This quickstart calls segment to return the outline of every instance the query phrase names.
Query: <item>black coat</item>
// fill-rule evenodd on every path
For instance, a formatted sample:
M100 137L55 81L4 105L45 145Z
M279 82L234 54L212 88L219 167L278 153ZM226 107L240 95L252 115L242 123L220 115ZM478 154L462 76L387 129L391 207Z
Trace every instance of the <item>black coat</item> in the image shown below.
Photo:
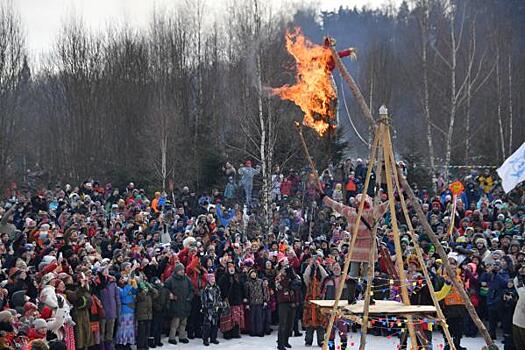
M238 275L223 274L218 281L218 285L221 291L221 295L223 299L228 299L230 306L241 305L243 301L243 286Z

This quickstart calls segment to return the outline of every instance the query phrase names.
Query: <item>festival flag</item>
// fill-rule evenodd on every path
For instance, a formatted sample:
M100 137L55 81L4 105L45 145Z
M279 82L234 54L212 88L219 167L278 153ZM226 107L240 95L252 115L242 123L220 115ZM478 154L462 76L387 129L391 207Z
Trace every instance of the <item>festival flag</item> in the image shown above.
M514 152L509 158L508 157L498 170L497 168L497 172L502 181L502 186L505 192L508 193L517 186L520 182L525 181L525 141L519 149Z

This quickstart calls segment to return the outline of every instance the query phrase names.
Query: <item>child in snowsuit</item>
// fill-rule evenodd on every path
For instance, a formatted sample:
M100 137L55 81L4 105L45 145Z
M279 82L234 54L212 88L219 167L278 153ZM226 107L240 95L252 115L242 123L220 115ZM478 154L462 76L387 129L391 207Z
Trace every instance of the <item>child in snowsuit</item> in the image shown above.
M203 344L208 347L210 342L214 344L219 344L217 337L220 314L220 310L222 306L221 292L215 281L215 277L213 273L207 274L207 282L206 286L201 293L201 301L203 317L202 334Z

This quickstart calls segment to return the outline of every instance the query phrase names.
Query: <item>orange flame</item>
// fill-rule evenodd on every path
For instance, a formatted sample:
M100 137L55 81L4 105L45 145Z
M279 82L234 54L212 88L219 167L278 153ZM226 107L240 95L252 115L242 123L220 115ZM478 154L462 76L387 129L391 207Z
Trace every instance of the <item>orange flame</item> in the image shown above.
M332 60L331 52L329 48L311 43L298 28L293 32L288 32L286 36L286 47L288 51L295 59L297 71L296 76L296 83L292 85L285 85L279 88L272 89L272 93L279 96L283 99L289 100L295 103L305 113L303 121L303 124L313 129L321 136L334 126L331 122L335 119L335 110L334 106L337 96L331 80L331 72L330 67Z

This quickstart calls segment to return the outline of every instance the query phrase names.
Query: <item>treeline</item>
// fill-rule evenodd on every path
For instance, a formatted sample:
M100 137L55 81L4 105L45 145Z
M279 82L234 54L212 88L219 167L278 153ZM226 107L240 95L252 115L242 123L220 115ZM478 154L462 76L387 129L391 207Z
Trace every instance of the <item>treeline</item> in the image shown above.
M266 182L273 167L299 167L305 164L292 122L302 118L300 111L290 103L268 95L268 88L294 81L293 62L283 46L286 29L299 25L312 40L319 42L326 33L336 38L338 47L353 46L359 50L358 61L346 63L359 82L373 110L385 103L392 113L397 151L404 157L421 162L436 171L448 164L496 164L518 147L525 138L523 108L525 88L524 31L525 8L522 2L515 0L460 1L420 0L402 4L399 9L371 10L342 9L332 13L319 13L313 9L299 8L293 17L271 11L263 1L239 1L228 9L226 17L211 26L205 22L206 10L202 0L172 12L156 11L147 30L137 31L130 28L113 28L95 36L74 18L64 25L48 57L35 69L27 52L20 18L11 6L0 6L0 175L4 185L10 181L27 182L27 176L37 176L42 183L73 181L94 178L119 184L133 180L151 188L166 187L170 178L178 185L189 184L203 190L219 183L221 163L228 160L237 165L247 157L262 165ZM308 142L319 166L339 160L343 153L367 157L367 149L348 122L345 104L339 101L340 128L336 134L321 140L308 131ZM366 140L369 135L367 125L353 104L350 92L345 90L348 110L359 134Z

